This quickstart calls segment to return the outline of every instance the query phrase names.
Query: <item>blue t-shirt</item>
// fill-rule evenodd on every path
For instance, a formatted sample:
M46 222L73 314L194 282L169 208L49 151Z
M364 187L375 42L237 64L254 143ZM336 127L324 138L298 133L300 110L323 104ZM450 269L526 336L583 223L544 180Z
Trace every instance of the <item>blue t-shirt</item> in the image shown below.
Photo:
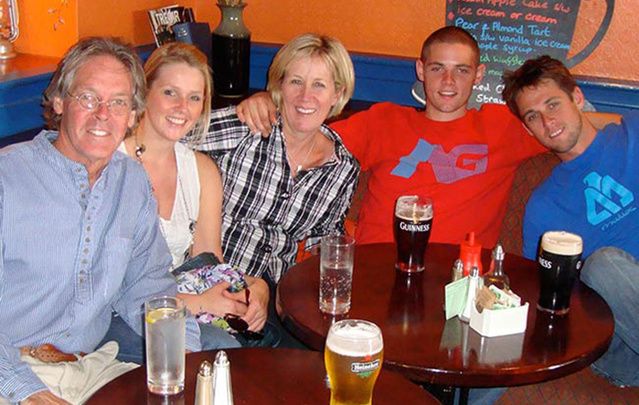
M555 168L547 180L535 190L526 207L523 232L524 256L533 260L536 256L540 237L545 232L551 230L564 230L581 235L584 242L584 258L601 247L612 246L622 249L638 258L639 250L639 112L633 112L624 116L621 125L609 125L600 131L593 142L584 153L571 161L563 162Z

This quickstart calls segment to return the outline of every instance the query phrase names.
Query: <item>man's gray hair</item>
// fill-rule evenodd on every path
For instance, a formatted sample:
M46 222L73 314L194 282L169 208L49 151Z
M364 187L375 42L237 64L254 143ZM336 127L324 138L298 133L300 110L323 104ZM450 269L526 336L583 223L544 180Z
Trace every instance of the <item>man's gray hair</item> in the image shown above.
M69 49L60 62L43 96L44 116L49 129L59 129L59 124L61 120L61 115L56 113L53 107L53 102L56 97L63 98L67 95L73 83L77 71L90 57L107 55L113 57L124 65L131 75L131 79L133 86L132 110L137 112L136 117L139 117L144 108L146 92L146 83L144 73L139 56L131 47L116 38L90 37L81 40Z

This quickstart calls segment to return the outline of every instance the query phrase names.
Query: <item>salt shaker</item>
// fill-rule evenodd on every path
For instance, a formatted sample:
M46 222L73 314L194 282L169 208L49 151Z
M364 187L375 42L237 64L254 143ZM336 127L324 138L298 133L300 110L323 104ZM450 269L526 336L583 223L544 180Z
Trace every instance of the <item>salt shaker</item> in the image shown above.
M196 384L195 400L194 405L213 405L213 371L211 363L205 359L200 365L197 377Z
M461 259L456 259L455 261L452 269L451 280L453 282L463 278L463 263Z
M215 357L213 373L213 405L233 405L233 400L231 379L230 372L230 364L227 355L224 351L219 351Z
M460 320L465 322L469 322L470 318L471 311L472 305L475 305L475 301L477 294L483 285L483 281L477 266L472 266L470 273L470 277L467 296L465 306L463 312L459 316Z

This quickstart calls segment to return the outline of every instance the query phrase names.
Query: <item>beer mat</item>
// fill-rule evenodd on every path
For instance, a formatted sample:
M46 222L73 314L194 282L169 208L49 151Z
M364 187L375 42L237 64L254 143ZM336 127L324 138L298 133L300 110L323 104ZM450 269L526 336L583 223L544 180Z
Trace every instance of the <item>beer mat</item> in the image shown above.
M450 319L461 314L463 312L468 292L469 282L469 277L465 277L461 279L450 283L445 286L445 306L446 320Z

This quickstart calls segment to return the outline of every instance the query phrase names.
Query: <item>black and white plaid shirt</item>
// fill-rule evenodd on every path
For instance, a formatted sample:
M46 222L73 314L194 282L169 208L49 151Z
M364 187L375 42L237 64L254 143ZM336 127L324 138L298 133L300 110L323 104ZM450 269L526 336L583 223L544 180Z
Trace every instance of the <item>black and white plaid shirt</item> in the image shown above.
M318 243L321 236L336 232L343 233L343 223L355 189L359 172L359 165L355 158L347 151L338 135L324 124L321 128L322 133L335 143L335 153L332 159L322 166L299 172L294 180L287 161L281 123L276 124L268 138L250 134L248 127L240 122L233 107L213 111L209 132L196 148L209 153L216 161L222 173L224 194L223 209L222 241L225 260L258 278L266 271L275 283L295 261L299 241L306 240L306 248Z

